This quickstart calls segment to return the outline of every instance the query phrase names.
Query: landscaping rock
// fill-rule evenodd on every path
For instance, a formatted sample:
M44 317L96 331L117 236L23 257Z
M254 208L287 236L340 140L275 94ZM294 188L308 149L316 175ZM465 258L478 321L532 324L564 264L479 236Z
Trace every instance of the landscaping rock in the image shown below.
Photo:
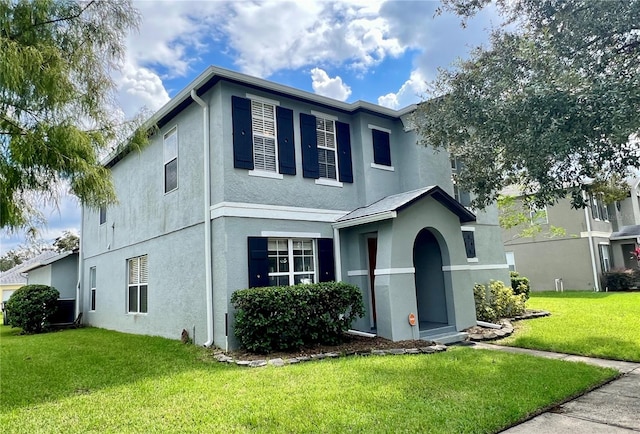
M388 354L395 355L399 355L404 354L406 353L405 349L390 349L386 351Z
M267 361L265 360L256 360L250 362L249 367L262 367L267 365Z
M284 366L284 362L283 359L279 358L275 358L277 359L272 359L268 361L268 364L279 367Z
M373 355L378 355L382 356L386 355L386 354L385 350L372 350L371 353Z

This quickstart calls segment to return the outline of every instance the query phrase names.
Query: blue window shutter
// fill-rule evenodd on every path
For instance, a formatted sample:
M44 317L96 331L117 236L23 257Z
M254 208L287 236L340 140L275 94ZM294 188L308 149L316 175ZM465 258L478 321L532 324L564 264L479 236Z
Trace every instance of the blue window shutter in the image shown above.
M339 181L350 183L354 182L353 181L352 160L351 153L350 132L348 124L336 121L337 145L339 172Z
M302 153L303 177L308 178L312 178L319 179L318 155L317 144L316 121L315 116L300 113L301 145Z
M253 143L252 134L251 103L249 99L241 98L236 96L232 96L232 114L233 136L233 144L234 166L236 168L254 170L253 155Z
M321 238L317 240L318 250L318 260L319 282L335 281L335 269L334 258L333 239L329 238Z
M467 258L475 258L476 256L475 241L474 236L474 232L470 231L463 231L462 233L465 246L465 249Z
M268 238L264 237L248 237L248 282L250 288L257 287L264 287L269 286L268 267Z
M279 169L280 174L296 175L295 154L293 116L293 111L288 109L277 106L276 108L277 130Z
M391 166L390 144L390 140L389 133L380 130L372 129L372 134L374 157L374 163L387 166Z

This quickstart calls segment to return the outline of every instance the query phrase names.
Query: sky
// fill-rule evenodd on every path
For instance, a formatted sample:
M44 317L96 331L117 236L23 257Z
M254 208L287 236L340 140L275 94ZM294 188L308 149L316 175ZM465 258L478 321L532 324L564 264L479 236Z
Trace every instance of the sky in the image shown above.
M494 8L485 9L462 28L460 18L449 14L436 15L437 1L403 1L355 0L338 2L305 0L290 2L274 1L168 1L147 0L134 2L141 15L140 27L126 37L127 53L119 71L114 72L117 100L126 116L132 117L144 108L154 113L211 64L347 102L362 100L396 109L418 102L425 97L426 83L435 79L439 68L450 68L456 59L466 57L474 47L488 44L489 29L501 22ZM80 208L76 199L65 195L56 207L44 207L42 211L49 223L39 231L43 240L53 240L65 230L80 233ZM0 254L27 242L23 234L2 232Z

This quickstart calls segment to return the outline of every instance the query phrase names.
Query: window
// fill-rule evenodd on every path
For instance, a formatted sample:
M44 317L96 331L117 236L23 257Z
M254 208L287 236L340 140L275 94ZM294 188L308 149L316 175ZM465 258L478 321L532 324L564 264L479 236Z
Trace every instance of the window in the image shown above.
M99 224L101 225L105 223L106 223L106 208L105 206L101 206L99 209Z
M322 178L337 180L337 159L335 125L335 121L316 116L316 124L317 144L318 154L319 176Z
M268 246L269 272L269 286L281 286L292 285L302 283L313 283L317 281L315 275L316 265L315 267L314 241L310 239L268 239Z
M601 269L603 273L609 272L611 268L610 251L610 246L607 244L599 244L599 251L601 263Z
M535 204L531 204L529 214L530 220L532 224L548 224L548 218L547 207L538 208Z
M454 198L461 204L466 207L469 207L471 202L469 192L459 189L457 185L457 177L459 172L463 166L462 162L455 157L452 157L450 161L452 174L452 180L454 192Z
M96 267L92 267L89 269L90 291L90 310L95 312L96 308Z
M277 172L276 131L275 106L261 101L251 100L252 129L253 137L253 146L254 170L259 170L273 172Z
M466 257L469 259L476 258L475 239L474 232L472 231L464 230L462 233L465 246Z
M128 266L128 313L148 313L148 278L147 255L137 257L127 260Z
M376 128L370 124L369 126L372 130L372 139L374 155L374 164L378 165L391 167L390 138L390 131Z
M506 257L506 261L510 271L516 271L515 264L515 256L514 252L505 252Z
M592 214L592 218L597 220L601 220L608 221L609 219L609 214L608 209L603 200L601 196L595 195L590 195L591 208Z
M178 185L178 150L177 131L177 127L175 127L164 135L164 192L167 193L177 189Z

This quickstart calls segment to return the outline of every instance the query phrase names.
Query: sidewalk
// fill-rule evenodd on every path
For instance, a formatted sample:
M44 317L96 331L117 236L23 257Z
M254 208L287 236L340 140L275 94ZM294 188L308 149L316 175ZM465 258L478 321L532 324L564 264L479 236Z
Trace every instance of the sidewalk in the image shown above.
M628 433L640 433L640 363L636 363L608 360L557 353L502 346L483 343L474 343L473 348L505 351L507 352L529 354L535 356L569 361L582 362L603 367L613 368L623 373L621 377L584 395L552 409L521 424L502 432L508 434L551 433L555 434Z

